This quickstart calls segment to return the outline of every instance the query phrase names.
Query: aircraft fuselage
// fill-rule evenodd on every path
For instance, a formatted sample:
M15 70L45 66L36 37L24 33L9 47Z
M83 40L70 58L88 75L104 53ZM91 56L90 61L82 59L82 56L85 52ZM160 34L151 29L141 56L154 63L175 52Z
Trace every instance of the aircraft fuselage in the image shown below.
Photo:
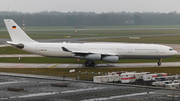
M68 49L72 51L86 51L104 53L116 53L120 60L121 59L155 59L164 58L172 56L177 53L177 52L170 47L162 45L152 44L138 44L120 43L23 43L25 47L22 50L32 53L41 55L45 56L56 57L63 57L74 58L74 54L70 52L66 52L62 50L62 47L66 47Z

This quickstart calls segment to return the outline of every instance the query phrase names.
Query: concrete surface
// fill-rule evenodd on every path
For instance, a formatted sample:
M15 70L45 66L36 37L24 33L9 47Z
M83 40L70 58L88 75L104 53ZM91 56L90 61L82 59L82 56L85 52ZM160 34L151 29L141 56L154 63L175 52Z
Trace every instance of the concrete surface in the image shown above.
M147 86L141 87L134 87L128 84L124 85L118 84L119 83L113 84L99 84L90 82L76 81L77 82L71 81L65 81L59 80L57 76L56 79L48 79L52 77L50 77L40 78L43 76L40 76L36 75L30 78L28 76L20 74L16 74L0 73L0 101L169 101L173 99L166 96L169 94L172 94L173 90L161 89L153 89ZM23 88L25 90L23 91L16 92L14 91L10 91L6 88L11 87ZM66 84L69 86L67 87L55 87L51 85L53 83L61 83ZM179 101L179 98L174 98L174 101ZM179 91L174 91L175 95L179 93Z

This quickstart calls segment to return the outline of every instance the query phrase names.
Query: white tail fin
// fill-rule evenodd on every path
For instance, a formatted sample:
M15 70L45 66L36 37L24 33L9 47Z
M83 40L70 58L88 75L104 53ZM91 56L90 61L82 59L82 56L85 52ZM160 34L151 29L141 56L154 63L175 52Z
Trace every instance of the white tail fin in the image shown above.
M29 42L27 43L32 42L30 43L35 42L37 41L32 40L18 25L11 19L4 19L4 21L10 36L13 43L16 43Z

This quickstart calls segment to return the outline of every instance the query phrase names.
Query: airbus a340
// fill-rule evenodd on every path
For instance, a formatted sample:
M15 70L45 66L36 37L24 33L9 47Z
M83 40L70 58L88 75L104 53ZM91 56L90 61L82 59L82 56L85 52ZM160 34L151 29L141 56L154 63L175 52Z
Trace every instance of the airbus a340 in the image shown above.
M24 51L26 51L30 53L37 54L44 56L50 57L69 58L85 59L85 66L88 67L94 67L95 65L94 61L101 61L116 63L120 59L159 59L158 65L160 66L161 64L161 59L175 55L177 52L171 48L172 47L162 45L154 44L140 44L120 43L63 43L41 43L31 39L12 19L4 19L4 21L12 41L7 41L7 43L11 45Z

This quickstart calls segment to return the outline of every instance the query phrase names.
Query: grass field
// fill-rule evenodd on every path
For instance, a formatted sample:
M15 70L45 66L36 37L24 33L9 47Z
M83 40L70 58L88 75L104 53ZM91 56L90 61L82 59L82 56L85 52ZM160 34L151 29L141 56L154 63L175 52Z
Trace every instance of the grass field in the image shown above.
M52 69L46 68L0 68L0 72L7 72L16 73L31 74L42 75L55 76L59 76L74 77L79 76L81 80L92 80L93 78L93 76L102 75L104 75L108 73L106 72L119 71L133 71L142 72L159 73L168 73L168 75L171 75L180 74L180 68L178 67L147 67L143 67L141 68L77 68L74 73L69 73L69 69L70 70L74 68L50 68Z
M75 30L63 30L57 31L59 30L51 31L26 31L26 32L31 38L36 39L61 39L66 37L64 36L70 36L70 38L78 38L97 37L103 37L122 36L129 36L148 35L153 35L170 34L168 35L174 34L178 34L180 33L180 29L167 29L149 30L115 30L113 29L123 28L138 28L139 26L95 26L93 27L86 27L89 29L111 29L113 30L78 30L78 34L76 35L74 31ZM138 40L129 39L128 37L126 38L110 38L100 39L84 40L87 41L96 41L115 42L127 42L146 43L166 43L179 44L180 42L180 35L175 35L177 36L165 36L147 37L142 37ZM180 25L170 25L168 26L141 26L143 28L180 28ZM67 29L71 29L71 27L29 27L29 29ZM0 38L10 38L8 33L7 31L4 31L0 32Z
M141 30L143 31L135 30L80 30L77 32L77 36L73 30L67 31L30 31L26 33L32 38L35 39L55 39L64 38L66 36L70 36L70 38L76 38L93 37L104 37L121 36L128 36L145 35L153 35L170 34L178 34L180 33L180 29L175 29L177 30Z
M97 39L83 40L86 41L91 41L106 42L122 42L137 43L161 43L176 44L180 44L180 35L175 35L177 36L160 36L146 37L140 37L140 39L132 39L128 37L124 38L106 38L98 39L97 41Z
M76 35L74 30L61 30L57 31L59 30L51 31L53 30L49 31L26 31L26 32L31 38L36 39L61 39L66 37L64 36L70 36L70 38L76 38L93 37L103 37L120 36L128 36L145 35L155 35L168 34L172 35L170 34L178 34L180 33L180 29L167 29L151 30L115 30L111 29L113 30L78 30L77 35ZM6 31L1 31L0 34L0 38L10 38L8 32Z
M76 61L78 60L71 58L59 58L43 57L21 57L21 59L20 61L18 57L14 57L8 58L8 57L6 58L0 58L0 62L3 63L68 63L72 64L70 63L80 64L84 64L85 60ZM117 62L120 63L143 63L158 62L158 59L121 59ZM164 62L178 62L180 61L180 57L179 59L180 56L173 56L173 57L166 58L161 61ZM95 63L106 63L108 62L99 61L95 61Z

